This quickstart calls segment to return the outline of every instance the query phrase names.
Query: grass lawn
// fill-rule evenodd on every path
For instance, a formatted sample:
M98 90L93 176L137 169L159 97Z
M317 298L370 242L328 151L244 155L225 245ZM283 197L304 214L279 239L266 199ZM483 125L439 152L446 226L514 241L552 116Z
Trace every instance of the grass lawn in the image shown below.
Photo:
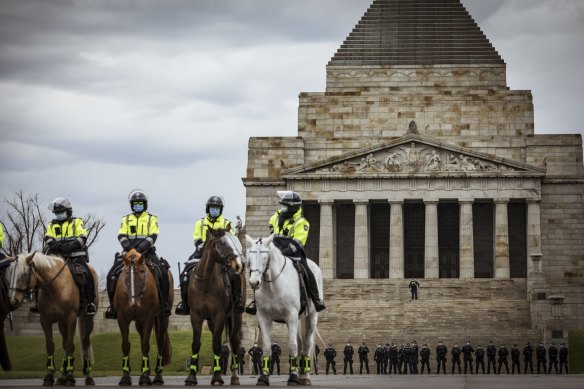
M569 332L569 345L568 343L569 350L568 365L571 373L584 373L584 330L574 330Z
M11 372L0 371L0 378L30 378L43 377L46 373L46 354L44 337L32 336L16 336L7 338L8 348L13 368ZM92 367L92 373L93 377L104 376L121 375L122 358L121 345L121 334L113 333L97 334L92 336L92 342L95 362ZM186 360L191 354L192 331L179 331L169 333L172 347L172 362L164 367L164 375L187 375ZM139 374L142 360L140 345L138 335L134 330L130 337L131 346L130 359L130 366L133 374ZM213 358L211 347L211 336L209 331L203 333L200 355L200 366L211 366ZM55 336L55 364L58 370L61 366L63 355L60 336ZM75 348L75 376L81 376L82 362L80 347L77 336ZM155 369L157 350L154 334L151 339L150 360L151 369Z

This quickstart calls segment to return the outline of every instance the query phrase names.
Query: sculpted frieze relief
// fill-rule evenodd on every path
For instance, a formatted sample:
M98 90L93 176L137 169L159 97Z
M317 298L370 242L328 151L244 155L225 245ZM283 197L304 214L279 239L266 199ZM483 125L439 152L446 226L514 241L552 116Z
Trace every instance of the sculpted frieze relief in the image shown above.
M357 160L352 160L318 169L317 173L335 172L344 173L412 173L437 172L512 171L516 169L505 165L498 164L471 156L433 147L412 141L409 145L402 145L368 154Z

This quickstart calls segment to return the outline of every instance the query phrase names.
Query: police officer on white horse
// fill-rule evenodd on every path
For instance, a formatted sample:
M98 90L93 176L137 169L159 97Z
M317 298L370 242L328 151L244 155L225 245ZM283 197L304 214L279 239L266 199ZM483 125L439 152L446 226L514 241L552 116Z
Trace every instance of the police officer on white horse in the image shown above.
M270 231L275 237L273 243L279 248L283 255L292 259L300 261L307 274L307 291L313 302L317 312L323 311L326 307L320 297L316 280L307 263L306 256L304 248L307 240L310 226L308 221L302 215L302 200L298 193L290 191L278 191L281 207L271 218L269 222ZM252 301L246 309L247 313L255 315L256 311L255 301Z

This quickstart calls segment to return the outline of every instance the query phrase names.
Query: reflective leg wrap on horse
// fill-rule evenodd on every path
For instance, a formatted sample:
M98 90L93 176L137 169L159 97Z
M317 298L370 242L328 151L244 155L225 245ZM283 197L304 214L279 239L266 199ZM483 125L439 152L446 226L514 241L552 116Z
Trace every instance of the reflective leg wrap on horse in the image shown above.
M91 364L91 360L89 356L90 355L84 355L83 360L83 374L86 375L90 374L92 370Z
M221 355L214 355L213 372L221 371L220 356Z
M298 357L296 356L289 356L289 372L292 373L298 373Z
M300 371L305 374L309 373L311 372L311 368L310 365L311 359L309 356L300 354L302 355L299 356L300 366Z
M62 374L72 374L74 369L74 357L72 356L65 356L63 360L62 366L60 370Z
M129 357L130 356L124 356L122 362L122 371L129 374L131 370L130 368Z
M149 356L143 356L142 359L142 365L141 372L142 374L146 373L150 371Z
M47 357L47 362L46 367L47 365L47 369L50 373L54 373L55 369L54 359L54 355L51 355Z
M162 373L164 364L163 358L161 355L157 355L157 361L155 371L158 375L158 373Z
M237 355L233 353L232 352L231 359L231 368L233 371L237 371L239 367L239 364L237 359Z
M198 373L198 362L199 362L198 358L198 354L195 354L191 356L190 367L190 371L196 374Z
M268 356L263 356L262 367L262 374L269 374L270 372L270 357Z

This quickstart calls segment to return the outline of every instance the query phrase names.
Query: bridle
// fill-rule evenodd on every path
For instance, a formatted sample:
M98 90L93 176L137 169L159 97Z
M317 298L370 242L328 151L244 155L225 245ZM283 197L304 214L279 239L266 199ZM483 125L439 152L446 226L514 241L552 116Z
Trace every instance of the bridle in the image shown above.
M138 267L133 259L131 259L130 264L125 266L129 267L130 279L130 295L131 305L135 305L136 296L137 298L135 287L135 274L137 267ZM138 297L142 297L144 294L146 286L146 272L144 268L146 265L144 260L141 265L141 269L143 272L143 277L142 288Z
M34 289L30 286L33 276L37 281L42 282L34 268L34 265L31 258L31 260L28 264L27 262L28 269L26 273L26 277L25 288L17 288L16 285L16 267L14 270L11 277L9 289L10 293L15 292L20 292L26 295L30 292L37 291L49 286L58 278L67 265L67 261L63 260L63 265L55 275L55 276L48 281L40 285L35 287ZM17 266L17 260L14 265ZM33 257L37 253L33 253Z
M270 270L271 258L269 249L264 247L262 240L264 238L259 238L256 242L256 250L250 250L250 253L254 253L258 259L258 263L261 254L268 254L268 259L266 265L266 267L263 272L259 268L253 269L250 261L250 275L253 273L260 273L263 281L268 282L274 282L283 272L287 262L287 258L284 256L284 263L281 270L275 278L271 279L267 279L266 276L269 270Z
M217 242L213 248L218 257L224 260L224 262L219 261L215 260L213 255L211 259L220 265L224 265L228 269L230 261L238 257L243 258L243 254L239 247L235 242L235 237L231 233L225 232L225 234L218 238L209 239L208 242L211 245L213 241ZM228 255L224 255L219 248L218 243L225 237L231 242L230 246L234 252ZM209 277L203 277L194 272L194 275L197 280L205 281L217 277L218 274L214 274ZM201 268L200 265L197 269Z

